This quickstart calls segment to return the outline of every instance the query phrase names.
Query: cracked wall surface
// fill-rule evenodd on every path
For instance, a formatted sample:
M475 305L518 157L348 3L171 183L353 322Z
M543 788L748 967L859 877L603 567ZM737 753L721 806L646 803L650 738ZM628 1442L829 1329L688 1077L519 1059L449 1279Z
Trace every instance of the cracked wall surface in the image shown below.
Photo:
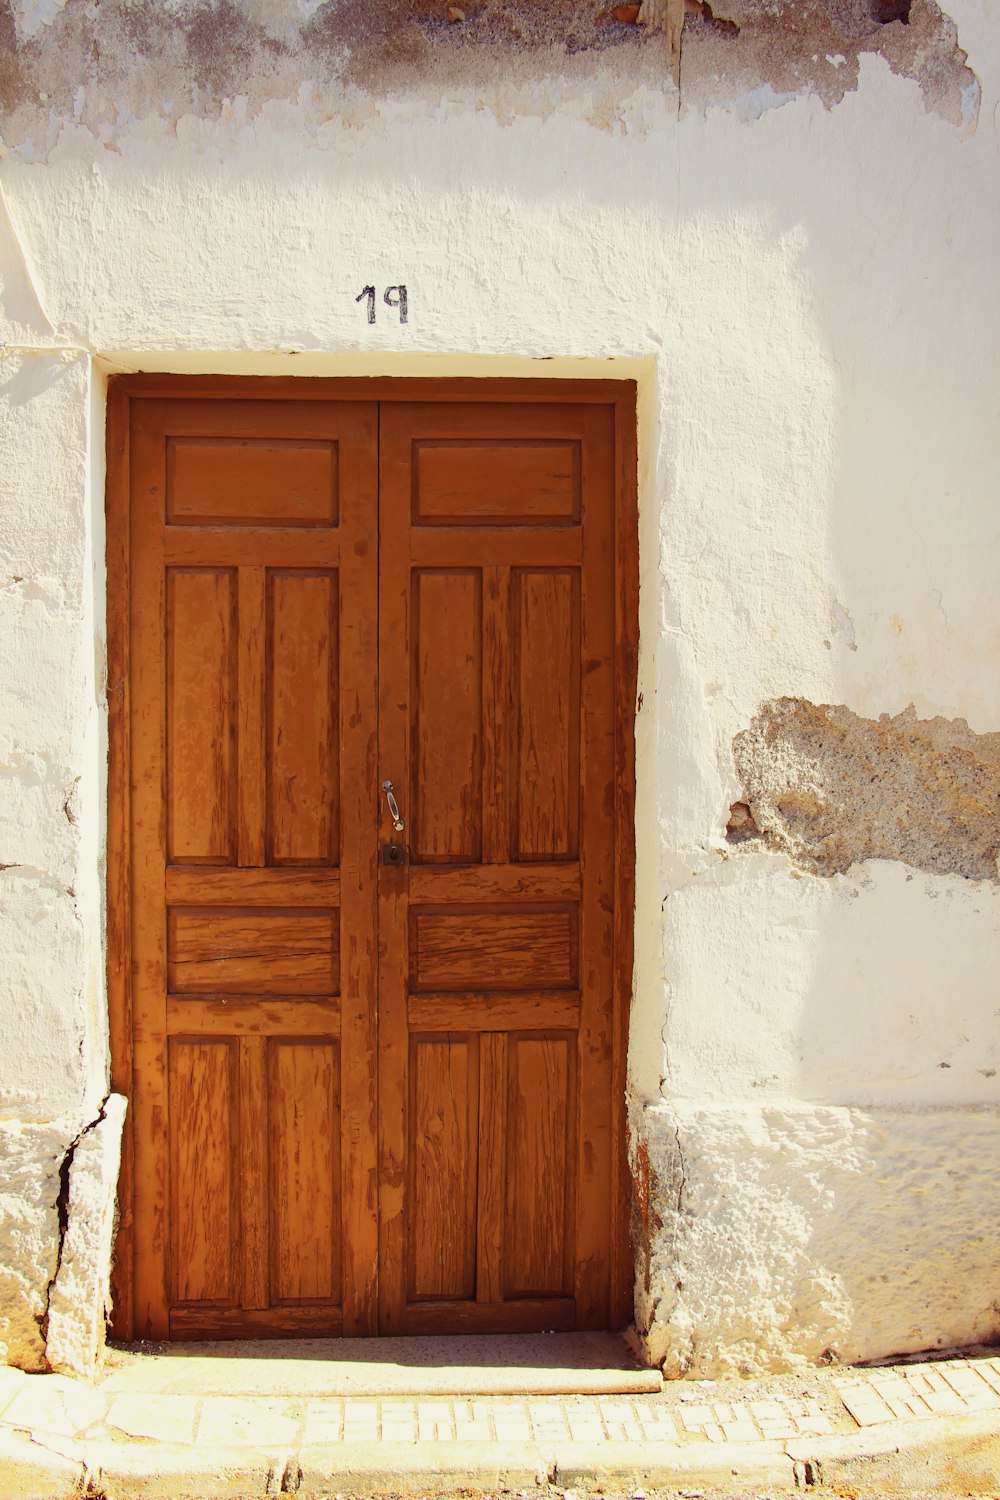
M8 1362L36 1372L53 1369L81 1375L92 1374L104 1343L106 1313L110 1305L109 1278L121 1136L126 1101L111 1094L95 1119L78 1124L63 1119L44 1126L0 1121L0 1353Z
M916 869L978 880L1000 880L1000 733L976 734L964 720L919 719L912 708L898 715L869 720L842 706L820 705L786 697L763 705L750 727L735 737L732 751L743 795L730 819L730 841L760 843L787 854L801 868L824 875L846 872L852 864L871 859L899 860Z

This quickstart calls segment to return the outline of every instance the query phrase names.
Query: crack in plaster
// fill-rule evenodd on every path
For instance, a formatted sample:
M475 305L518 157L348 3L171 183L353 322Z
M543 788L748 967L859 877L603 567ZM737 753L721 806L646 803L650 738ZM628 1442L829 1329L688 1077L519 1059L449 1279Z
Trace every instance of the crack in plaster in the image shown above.
M69 1210L71 1171L77 1150L84 1138L106 1120L106 1110L110 1097L110 1093L105 1097L95 1118L83 1126L67 1147L58 1170L59 1189L55 1202L58 1224L55 1267L45 1289L43 1310L36 1317L43 1343L47 1347L51 1299L62 1267L66 1240L69 1228Z
M678 1163L679 1178L677 1189L677 1198L675 1206L675 1211L678 1216L683 1215L684 1211L683 1203L687 1185L687 1175L679 1125L674 1125L675 1145Z

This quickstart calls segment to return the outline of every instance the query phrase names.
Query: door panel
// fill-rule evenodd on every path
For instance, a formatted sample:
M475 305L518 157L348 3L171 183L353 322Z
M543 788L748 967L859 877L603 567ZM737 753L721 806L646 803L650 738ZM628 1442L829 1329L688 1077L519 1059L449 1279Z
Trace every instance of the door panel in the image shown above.
M482 582L480 570L417 570L413 577L411 660L412 697L416 706L413 742L414 761L410 781L410 830L407 842L410 859L418 862L479 863L482 840Z
M614 688L613 420L609 408L551 404L537 407L394 402L383 407L380 442L380 768L404 794L406 864L380 865L380 1322L386 1331L607 1326L610 1290ZM383 839L397 838L383 816Z
M573 1293L573 1234L571 1220L574 1198L575 1037L570 1033L509 1034L506 1044L506 1183L503 1297L569 1295Z
M338 1302L342 1283L341 1131L339 1042L303 1042L294 1038L272 1037L267 1042L270 1158L269 1200L272 1212L271 1259L272 1294L275 1305Z
M232 864L236 862L236 741L238 612L238 577L235 569L166 569L166 693L168 856L172 863Z
M134 403L132 426L132 636L135 684L133 776L136 1214L136 1333L155 1337L250 1333L374 1331L376 1290L374 806L375 642L377 587L377 408L371 403L164 400Z
M169 1092L171 1195L170 1211L173 1252L170 1262L172 1303L206 1303L225 1307L233 1301L238 1286L237 1252L240 1211L239 1196L238 1047L231 1038L202 1038L188 1041L173 1037L169 1044Z
M339 593L336 569L306 573L300 570L268 569L265 701L267 783L265 819L267 864L274 865L317 864L332 867L339 865L340 804L339 793Z
M479 1096L478 1037L448 1033L431 1036L412 1035L410 1045L409 1118L412 1123L409 1141L408 1201L413 1205L408 1238L408 1291L411 1301L460 1300L475 1295L477 1125Z
M514 860L571 860L577 857L580 779L580 662L579 573L575 570L514 570L511 574L511 661L515 710L512 720L514 743L512 774L513 794L511 856Z
M303 382L281 394L156 395L132 401L129 433L134 1261L132 1335L155 1338L605 1327L614 1319L612 1207L620 1201L614 1071L616 730L615 408L608 400L328 399ZM392 779L405 828L394 830L378 785Z

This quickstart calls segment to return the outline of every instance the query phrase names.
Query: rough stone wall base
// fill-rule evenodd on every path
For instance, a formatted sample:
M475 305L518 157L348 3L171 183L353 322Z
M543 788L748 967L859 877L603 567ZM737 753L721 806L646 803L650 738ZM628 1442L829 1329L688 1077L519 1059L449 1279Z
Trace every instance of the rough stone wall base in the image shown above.
M7 1362L33 1372L47 1369L44 1337L41 1326L47 1310L48 1289L55 1271L59 1240L57 1201L59 1192L59 1170L71 1135L63 1121L44 1126L7 1122L0 1124L0 1289L0 1347Z
M0 1122L0 1349L6 1362L30 1371L58 1370L83 1375L92 1373L103 1348L106 1312L110 1301L110 1270L121 1140L126 1104L122 1096L110 1095L95 1121L57 1121L46 1124Z
M68 1206L59 1264L50 1295L46 1352L50 1368L68 1373L91 1374L103 1348L110 1300L110 1271L116 1215L116 1195L126 1102L123 1096L112 1094L104 1104L101 1116L78 1137L68 1171Z
M931 1348L1000 1341L1000 1299L994 1238L987 1228L1000 1218L1000 1111L990 1108L910 1110L820 1107L775 1103L754 1108L673 1104L645 1108L632 1122L637 1214L637 1326L648 1356L672 1377L785 1370L815 1361L846 1362Z

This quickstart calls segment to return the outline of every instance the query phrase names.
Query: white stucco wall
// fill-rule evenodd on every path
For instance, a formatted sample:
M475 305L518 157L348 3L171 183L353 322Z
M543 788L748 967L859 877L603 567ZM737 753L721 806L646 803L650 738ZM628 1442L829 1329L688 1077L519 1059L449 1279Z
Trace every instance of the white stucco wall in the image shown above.
M1000 591L997 576L1000 163L993 116L1000 99L1000 43L985 0L953 0L948 7L983 93L962 124L928 108L919 85L863 54L857 90L829 109L814 95L741 94L709 109L681 108L671 82L623 79L612 57L577 78L403 87L377 98L351 88L332 101L310 85L252 109L237 97L212 114L116 111L81 88L74 114L8 146L0 171L10 219L1 218L0 606L5 659L0 689L0 859L2 1115L12 1139L36 1129L51 1203L13 1194L5 1209L24 1261L11 1297L41 1313L55 1258L60 1153L101 1107L107 1074L101 947L103 576L101 395L105 373L132 368L304 374L620 375L639 380L641 607L636 961L629 1102L639 1191L638 1324L671 1372L787 1365L826 1353L850 1359L993 1337L1000 1327L991 1232L1000 1204L993 1165L999 1148L998 884L878 859L829 877L724 836L730 804L741 797L731 744L768 699L844 705L867 720L913 707L921 718L965 719L978 736L1000 731ZM411 321L366 323L358 292L404 281ZM21 8L26 32L50 20Z

